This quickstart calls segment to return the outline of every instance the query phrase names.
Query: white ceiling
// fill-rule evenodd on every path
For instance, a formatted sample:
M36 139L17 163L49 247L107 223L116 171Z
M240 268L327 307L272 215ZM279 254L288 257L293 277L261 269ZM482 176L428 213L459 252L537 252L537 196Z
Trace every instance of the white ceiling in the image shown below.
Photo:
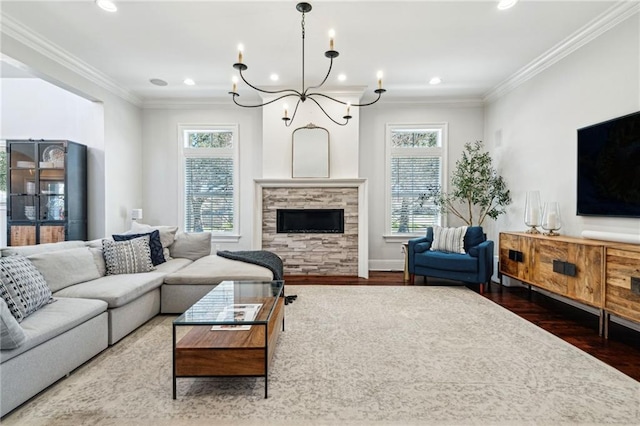
M323 78L329 62L323 55L328 48L328 28L336 31L335 49L340 52L327 85L333 88L344 86L367 86L367 92L376 88L376 71L383 70L387 99L434 98L482 98L523 68L554 48L615 5L615 1L556 1L522 0L512 9L499 11L495 0L463 1L317 1L306 17L306 82L316 84ZM228 97L239 42L245 45L244 63L248 65L247 78L256 85L273 85L268 76L274 72L280 75L279 85L301 87L301 14L295 9L296 1L116 1L118 12L108 13L98 8L92 0L62 1L4 1L0 3L3 21L50 42L55 50L70 54L78 64L86 65L144 102L171 99L212 99ZM165 87L156 87L148 81L158 77L170 83ZM444 82L437 86L428 85L429 79L437 74ZM181 82L187 77L195 79L196 86L186 86ZM247 96L253 91L240 84L239 94ZM348 79L342 84L335 79L339 73L345 73ZM3 77L15 76L8 68L2 66Z

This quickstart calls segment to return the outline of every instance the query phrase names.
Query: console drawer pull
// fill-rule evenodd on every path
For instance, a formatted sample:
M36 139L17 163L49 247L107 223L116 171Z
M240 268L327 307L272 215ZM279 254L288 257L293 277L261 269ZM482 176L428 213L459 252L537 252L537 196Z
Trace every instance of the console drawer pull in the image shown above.
M565 261L557 260L553 260L553 271L560 274L575 277L577 273L576 265Z
M631 292L635 294L640 295L640 277L631 277Z
M510 249L509 248L508 254L508 258L516 262L523 262L523 254L522 252Z

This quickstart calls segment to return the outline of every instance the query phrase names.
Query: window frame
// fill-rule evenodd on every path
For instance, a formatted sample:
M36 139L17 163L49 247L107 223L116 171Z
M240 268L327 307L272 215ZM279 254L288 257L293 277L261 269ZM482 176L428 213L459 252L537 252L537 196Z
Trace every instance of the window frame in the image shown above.
M419 157L433 157L435 154L441 158L441 174L442 190L447 192L448 146L448 122L425 122L427 123L409 124L386 124L385 139L385 222L383 238L388 242L404 242L408 239L423 236L423 232L403 233L393 233L391 228L392 214L392 179L391 172L393 155L401 153L405 156L407 155ZM399 130L415 130L438 130L441 132L440 147L416 148L392 148L392 132ZM447 215L443 213L440 217L440 226L447 226Z
M186 207L187 203L186 196L185 163L186 158L233 158L233 205L233 229L229 231L212 231L212 242L238 242L240 237L240 209L239 134L238 124L178 124L179 157L178 166L179 195L180 205L178 213L178 221L182 224L182 228L186 230ZM233 135L233 146L229 148L189 148L188 133L222 131L231 131Z
M6 211L7 196L7 191L6 185L4 188L0 188L0 209L3 209L3 211ZM7 144L5 139L0 139L0 151L5 153L6 158L8 158L8 154L6 150L7 148ZM5 181L8 181L9 167L8 163L5 172L7 176ZM6 212L5 215L6 217Z

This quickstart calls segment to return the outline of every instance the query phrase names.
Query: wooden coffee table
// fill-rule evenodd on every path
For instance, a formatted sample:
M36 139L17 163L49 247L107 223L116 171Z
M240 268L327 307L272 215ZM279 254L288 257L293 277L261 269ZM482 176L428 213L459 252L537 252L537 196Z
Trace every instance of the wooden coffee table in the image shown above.
M224 281L197 302L182 315L173 322L173 399L176 399L176 386L177 378L190 377L265 377L265 398L268 398L268 371L280 332L284 330L284 300L283 293L284 281L261 282L239 281ZM176 338L176 329L185 326L192 327L178 342ZM250 311L260 304L254 319L250 319Z

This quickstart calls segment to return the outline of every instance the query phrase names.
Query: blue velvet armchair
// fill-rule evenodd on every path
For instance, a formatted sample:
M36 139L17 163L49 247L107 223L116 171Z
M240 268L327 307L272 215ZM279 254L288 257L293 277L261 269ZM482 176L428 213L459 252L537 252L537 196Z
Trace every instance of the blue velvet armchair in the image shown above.
M493 274L493 260L494 242L486 239L481 226L473 226L467 228L464 238L464 253L451 253L431 250L434 236L433 228L429 226L425 237L408 240L408 268L411 284L415 284L415 275L440 278L480 285L480 293L484 293L484 284L489 283Z

